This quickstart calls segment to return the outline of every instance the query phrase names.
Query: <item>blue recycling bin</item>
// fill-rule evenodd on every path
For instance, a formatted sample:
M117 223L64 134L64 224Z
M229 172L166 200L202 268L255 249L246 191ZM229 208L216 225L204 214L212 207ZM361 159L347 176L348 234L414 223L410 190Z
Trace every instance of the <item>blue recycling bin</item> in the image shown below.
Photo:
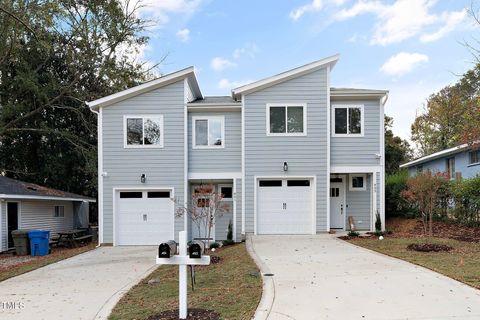
M42 230L31 230L28 234L30 241L31 252L31 256L43 256L48 255L49 251L49 237L50 231Z

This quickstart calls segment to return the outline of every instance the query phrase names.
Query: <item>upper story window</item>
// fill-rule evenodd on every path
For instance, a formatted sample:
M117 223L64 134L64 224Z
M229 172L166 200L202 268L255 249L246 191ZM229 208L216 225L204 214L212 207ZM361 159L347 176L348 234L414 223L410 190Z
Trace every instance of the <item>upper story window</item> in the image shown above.
M332 136L364 136L364 109L363 105L354 105L350 106L344 105L333 106L332 113L332 131L333 129Z
M451 177L451 179L455 178L455 158L453 157L446 159L446 171L450 179Z
M479 164L480 162L480 150L477 150L469 152L469 165L475 164Z
M306 135L306 104L267 104L267 136L301 136Z
M55 206L54 209L54 217L64 217L64 215L65 207L63 206Z
M150 147L163 148L163 115L140 115L142 116L133 115L124 117L124 148L137 148Z
M225 146L224 135L224 116L207 116L203 117L197 116L199 117L192 117L193 148L222 148Z

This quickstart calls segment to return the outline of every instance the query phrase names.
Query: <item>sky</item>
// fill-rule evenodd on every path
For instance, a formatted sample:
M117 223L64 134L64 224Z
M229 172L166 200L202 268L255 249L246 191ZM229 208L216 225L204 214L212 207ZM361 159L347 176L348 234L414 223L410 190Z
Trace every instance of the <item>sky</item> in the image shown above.
M140 15L155 22L146 34L151 38L149 44L140 50L139 58L155 63L164 60L160 66L161 73L168 73L190 66L195 66L203 95L230 95L231 89L334 54L340 54L340 59L331 74L332 87L352 87L390 90L390 95L386 107L386 114L394 118L394 133L406 139L410 138L410 126L417 113L422 111L427 97L446 85L455 83L464 72L473 67L474 59L464 43L473 43L480 28L469 15L471 0L295 0L288 1L271 0L144 0Z

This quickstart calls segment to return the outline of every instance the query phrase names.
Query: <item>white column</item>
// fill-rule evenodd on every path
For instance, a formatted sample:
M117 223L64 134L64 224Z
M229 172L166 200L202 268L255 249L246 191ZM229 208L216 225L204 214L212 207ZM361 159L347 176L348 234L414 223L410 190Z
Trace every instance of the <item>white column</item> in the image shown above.
M188 305L187 296L187 264L180 264L179 267L179 319L187 319L187 303ZM180 231L179 234L179 256L187 256L187 235L186 231Z

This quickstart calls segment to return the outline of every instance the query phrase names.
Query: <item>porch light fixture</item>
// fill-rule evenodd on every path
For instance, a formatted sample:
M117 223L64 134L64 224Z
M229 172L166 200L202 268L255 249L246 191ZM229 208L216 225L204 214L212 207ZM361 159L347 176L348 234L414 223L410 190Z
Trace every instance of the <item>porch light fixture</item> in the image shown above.
M289 163L285 162L283 164L283 171L286 172L288 171L288 164Z
M144 174L142 174L140 179L141 183L145 183L146 181L146 175Z

